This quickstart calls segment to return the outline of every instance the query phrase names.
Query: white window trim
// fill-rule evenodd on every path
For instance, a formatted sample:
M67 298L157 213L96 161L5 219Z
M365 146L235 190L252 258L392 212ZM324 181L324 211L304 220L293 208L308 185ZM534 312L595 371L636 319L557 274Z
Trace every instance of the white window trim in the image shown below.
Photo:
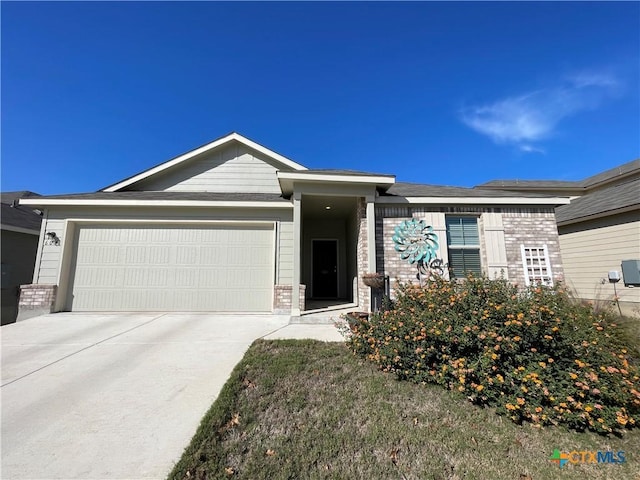
M543 257L538 257L544 260L545 264L544 266L547 271L547 275L543 279L544 284L551 287L554 285L553 278L547 245L527 246L521 243L521 257L526 287L532 285L532 280L529 276L529 269L527 263L527 258L533 258L531 257L527 257L527 250L535 249L538 250L543 249Z

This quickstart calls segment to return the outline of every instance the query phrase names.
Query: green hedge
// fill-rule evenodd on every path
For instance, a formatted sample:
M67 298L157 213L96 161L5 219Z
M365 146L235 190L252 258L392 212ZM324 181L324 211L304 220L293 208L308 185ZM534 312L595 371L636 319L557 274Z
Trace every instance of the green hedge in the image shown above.
M587 429L602 433L617 432L636 426L640 421L640 370L614 332L615 325L606 313L595 315L590 308L574 303L562 288L535 287L522 292L506 281L469 277L466 281L458 283L435 278L422 287L407 284L397 287L395 300L387 311L374 314L367 320L351 320L352 332L347 343L354 352L376 363L382 370L394 373L401 379L419 383L434 383L459 391L475 403L493 407L516 422L529 421L535 425L562 424L577 430Z

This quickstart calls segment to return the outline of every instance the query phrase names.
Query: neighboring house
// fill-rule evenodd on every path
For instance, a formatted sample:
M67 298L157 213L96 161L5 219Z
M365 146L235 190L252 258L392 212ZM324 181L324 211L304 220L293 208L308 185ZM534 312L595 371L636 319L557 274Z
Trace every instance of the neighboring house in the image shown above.
M366 272L384 272L393 280L415 280L416 268L400 258L392 238L396 227L406 220L420 219L432 226L440 244L437 256L458 276L468 271L503 276L522 285L531 281L551 282L563 276L554 208L569 201L565 198L536 194L399 183L393 175L339 170L311 170L234 132L180 156L93 193L53 196L23 200L23 204L46 210L32 286L25 287L20 305L24 316L51 311L167 311L274 312L295 315L322 306L347 304L368 311L371 306L370 290L361 279Z
M33 198L39 195L26 191L0 193L1 209L0 215L1 227L1 325L16 321L20 285L32 282L42 216L30 208L18 205L18 200L22 198Z
M614 299L614 285L608 281L609 271L619 272L621 279L615 286L623 312L640 316L640 158L580 181L493 181L479 187L491 189L507 189L529 193L542 193L556 195L568 195L572 197L571 204L557 207L556 214L564 270L567 282L579 298L595 302L607 302Z

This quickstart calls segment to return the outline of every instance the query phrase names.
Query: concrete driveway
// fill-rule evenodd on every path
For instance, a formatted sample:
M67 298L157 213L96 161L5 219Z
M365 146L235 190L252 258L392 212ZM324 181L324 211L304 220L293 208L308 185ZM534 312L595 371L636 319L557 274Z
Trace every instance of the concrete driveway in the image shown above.
M2 403L2 457L0 477L6 479L149 479L165 478L196 430L200 420L215 398L232 370L253 340L279 330L287 324L289 317L265 315L156 314L83 314L61 313L38 317L2 327L2 386L0 390Z

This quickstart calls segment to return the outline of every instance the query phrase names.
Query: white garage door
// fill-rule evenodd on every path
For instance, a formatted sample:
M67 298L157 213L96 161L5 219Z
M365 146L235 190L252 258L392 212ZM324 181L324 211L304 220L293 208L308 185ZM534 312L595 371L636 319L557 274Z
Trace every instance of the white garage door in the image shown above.
M77 255L73 266L71 294L67 304L73 311L207 311L264 312L271 311L274 267L274 231L272 225L258 226L222 225L202 227L141 225L137 226L83 226L79 228L77 238Z

